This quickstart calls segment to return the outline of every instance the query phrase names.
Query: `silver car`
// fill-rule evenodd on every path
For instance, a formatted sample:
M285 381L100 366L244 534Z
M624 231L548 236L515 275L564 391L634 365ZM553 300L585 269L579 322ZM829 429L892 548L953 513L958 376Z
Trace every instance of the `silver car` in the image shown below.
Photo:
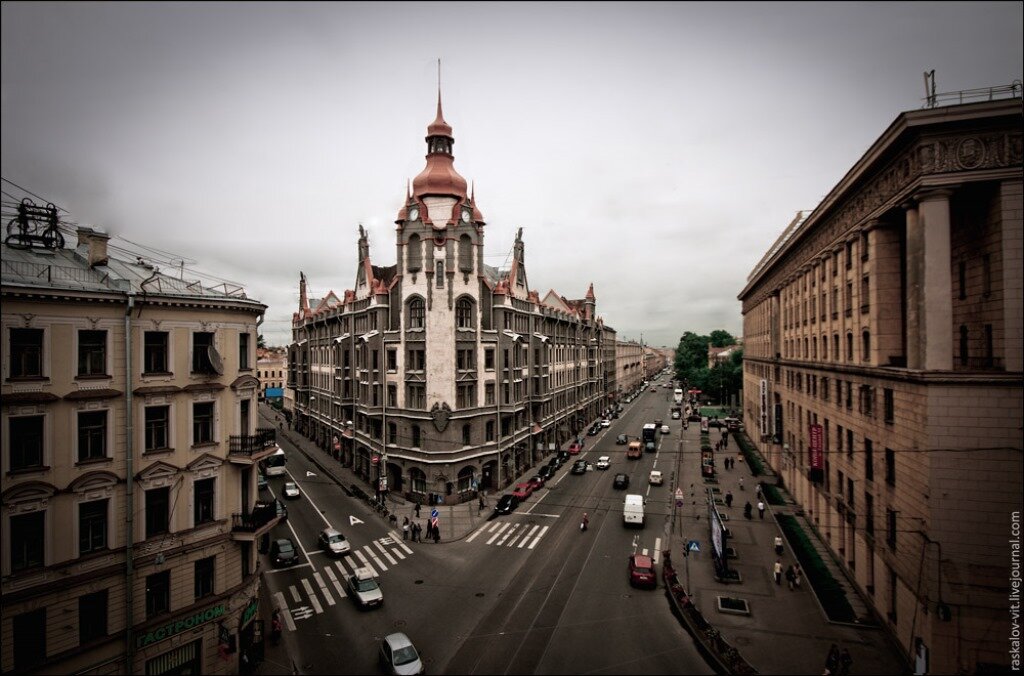
M424 673L424 667L421 657L406 634L398 632L386 636L382 639L380 649L380 662L387 674L412 675Z
M383 602L383 594L373 575L373 571L367 567L363 567L356 570L354 574L348 578L349 591L356 603L362 608L381 606Z
M327 528L322 530L319 536L318 541L320 548L327 553L334 556L338 556L349 553L351 549L350 544L342 533L335 529L331 528Z

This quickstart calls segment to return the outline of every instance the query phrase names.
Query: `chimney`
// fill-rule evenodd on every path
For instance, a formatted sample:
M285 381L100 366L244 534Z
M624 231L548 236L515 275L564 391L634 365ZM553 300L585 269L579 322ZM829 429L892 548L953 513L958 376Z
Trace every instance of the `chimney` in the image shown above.
M107 251L107 243L110 238L107 234L99 232L88 227L81 227L77 228L78 240L77 246L88 245L88 260L90 267L94 267L108 264L109 259Z

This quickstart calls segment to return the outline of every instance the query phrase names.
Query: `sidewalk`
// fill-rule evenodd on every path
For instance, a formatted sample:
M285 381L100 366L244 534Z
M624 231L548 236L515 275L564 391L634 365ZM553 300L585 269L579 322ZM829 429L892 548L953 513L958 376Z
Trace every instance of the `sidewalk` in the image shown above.
M680 579L706 620L760 673L822 674L828 649L834 643L849 650L853 660L851 673L899 674L905 671L904 659L881 628L829 622L806 576L800 588L790 592L785 578L780 586L775 583L772 568L779 557L784 569L797 562L786 541L782 557L775 556L774 537L783 535L774 514L793 515L845 591L857 617L870 617L866 603L861 600L788 493L780 487L779 491L787 505L773 508L764 497L766 509L763 520L757 513L756 483L775 484L774 474L753 477L731 433L727 448L715 454L716 483L701 480L700 425L692 422L680 439L677 471L684 494L683 507L678 509L673 531L672 559ZM734 549L735 558L728 558L728 567L741 575L738 583L719 582L714 575L706 496L708 487L717 489L718 508L730 533L724 546ZM717 609L718 596L741 598L749 604L750 615L725 613ZM701 552L683 558L683 541L698 540ZM710 428L712 446L721 438L721 429ZM735 469L724 469L724 457L736 458ZM752 504L752 520L742 516L745 502ZM732 491L733 507L725 507L724 496ZM743 477L744 490L740 489L739 478Z

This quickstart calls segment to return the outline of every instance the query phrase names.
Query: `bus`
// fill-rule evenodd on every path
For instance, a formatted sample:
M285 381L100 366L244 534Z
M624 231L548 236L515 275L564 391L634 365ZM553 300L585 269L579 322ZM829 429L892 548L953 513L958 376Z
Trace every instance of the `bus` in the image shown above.
M642 442L656 442L656 437L658 429L657 425L653 423L648 423L643 426L642 431Z
M677 405L681 405L683 400L683 390L680 388L676 388L674 391L674 403Z
M280 476L285 474L286 457L283 449L278 448L274 453L262 461L263 471L266 476Z

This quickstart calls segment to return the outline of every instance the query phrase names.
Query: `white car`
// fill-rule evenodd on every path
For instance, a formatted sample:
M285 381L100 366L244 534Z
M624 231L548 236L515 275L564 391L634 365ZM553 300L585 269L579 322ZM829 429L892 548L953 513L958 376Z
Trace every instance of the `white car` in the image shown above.
M363 608L381 606L383 602L383 594L374 577L372 569L365 566L356 570L354 575L350 576L348 580L348 586L350 594L359 606Z
M388 635L382 638L379 658L382 666L388 674L412 675L425 673L421 657L406 634L400 632Z
M610 427L611 423L612 422L608 419L602 419L600 423L600 427L605 428Z
M610 468L610 456L600 456L597 461L596 464L597 469L601 469L602 470Z
M296 482L287 482L284 484L283 491L284 497L288 499L296 499L300 497L300 490Z
M672 419L680 419L681 415L679 411L673 411L671 415Z
M649 483L652 485L663 485L663 480L662 473L656 470L652 470L649 476Z
M663 424L660 429L661 434L670 434L670 429L668 425Z
M320 532L318 543L321 549L331 555L335 556L339 556L350 552L351 547L345 536L335 529L331 528L327 528Z

